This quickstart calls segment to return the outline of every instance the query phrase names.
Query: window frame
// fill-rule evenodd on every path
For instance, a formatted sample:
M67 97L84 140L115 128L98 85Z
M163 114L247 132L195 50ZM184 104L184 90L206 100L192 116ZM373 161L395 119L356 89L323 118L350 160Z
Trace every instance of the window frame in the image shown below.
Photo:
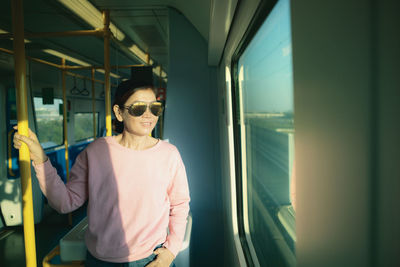
M252 243L246 235L245 226L245 216L244 211L248 207L244 207L243 190L243 170L242 166L243 162L242 153L243 149L241 140L242 138L240 121L241 121L240 111L239 82L239 60L242 55L261 27L270 14L273 9L278 2L278 0L262 0L259 4L255 13L235 51L233 54L230 67L231 71L231 93L233 125L235 164L236 181L237 211L239 238L242 246L246 261L248 266L260 266Z

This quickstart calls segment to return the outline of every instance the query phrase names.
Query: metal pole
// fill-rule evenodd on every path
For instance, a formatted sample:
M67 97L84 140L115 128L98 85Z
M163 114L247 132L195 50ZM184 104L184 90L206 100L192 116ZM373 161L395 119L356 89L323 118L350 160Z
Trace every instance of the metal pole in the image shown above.
M67 64L64 68L62 65L55 64L47 61L36 58L31 58L33 57L26 56L26 59L54 67L60 69L74 70L83 69L89 69L93 68L98 69L102 69L105 67L103 66L67 66ZM110 68L129 68L137 66L146 66L142 64L137 64L139 65L132 65L110 66ZM84 79L90 79L88 77L74 73L67 71L66 70L66 75L68 75L78 77ZM0 47L0 52L4 52L13 55L14 51L3 48ZM95 82L104 84L105 82L100 80L94 79ZM113 86L117 86L115 85L110 85Z
M78 31L74 31L54 32L50 32L32 33L28 33L26 36L31 39L34 38L56 37L62 37L81 36L100 36L102 35L102 31L100 30L76 30Z
M90 78L87 77L82 75L67 71L66 70L66 75L67 75L83 79L85 79L89 80ZM93 80L98 83L104 84L106 82L99 80L95 80L97 79Z
M163 122L164 118L163 115L159 117L160 122L159 123L159 127L160 129L159 134L160 134L159 138L162 139L163 135ZM160 64L159 77L159 87L161 90L162 86L162 67ZM165 104L165 99L163 99L164 101Z
M163 87L162 86L162 65L160 65L159 70L159 88Z
M91 73L92 91L92 104L93 122L93 136L95 140L96 138L96 111L95 94L95 80L94 82L95 74L95 68L92 68Z
M24 35L23 5L22 0L12 0L12 13L14 40L13 43L14 51L15 71L16 93L18 128L18 133L22 135L28 136L29 134L27 98L28 98L26 85L26 65L25 58ZM23 143L19 152L19 160L21 175L22 199L23 211L24 241L25 245L26 267L36 267L36 253L35 236L32 191L31 171L30 160L30 155L28 147Z
M25 36L30 39L34 38L55 37L60 37L81 36L101 36L103 31L99 30L79 30L77 31L73 31L55 32L51 32L31 33L26 33ZM0 39L6 39L13 38L13 34L9 33L2 33L4 34L0 34Z
M61 66L60 65L45 61L40 59L34 58L27 56L26 55L26 59L38 62L44 64L59 68L61 68ZM9 50L4 48L0 48L0 51L3 52L14 55L14 51Z
M72 70L89 69L95 68L96 69L104 69L104 66L66 66L67 69ZM110 66L110 69L130 68L132 67L145 66L144 64L143 64L135 64L131 65L114 65Z
M62 83L63 103L63 128L64 138L65 156L66 176L67 183L69 180L69 155L68 134L67 113L67 104L68 106L66 95L66 69L65 71L66 60L63 58L61 59L62 63ZM72 225L72 215L70 212L68 215L68 219L69 225Z
M146 64L149 65L150 65L150 57L149 53L146 53ZM152 132L156 130L153 129L153 131L149 133L149 136L152 136Z
M111 112L111 103L110 80L110 37L111 33L109 29L110 19L109 14L109 10L105 10L104 12L103 10L103 18L104 26L103 30L104 34L104 59L105 81L105 103L106 125L106 133L107 137L112 135Z

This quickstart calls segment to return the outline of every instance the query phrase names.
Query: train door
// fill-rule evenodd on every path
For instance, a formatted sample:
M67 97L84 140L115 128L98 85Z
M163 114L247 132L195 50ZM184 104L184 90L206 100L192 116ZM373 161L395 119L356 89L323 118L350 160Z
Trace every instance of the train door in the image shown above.
M1 216L0 227L9 226L13 226L22 224L22 206L21 183L18 162L18 151L13 148L13 135L15 131L12 127L17 124L17 119L15 89L13 66L13 59L11 55L6 54L2 54L1 60L9 64L3 64L0 70L0 108L1 106L0 117L1 145L0 158L2 163L0 167L0 211ZM34 207L34 217L35 223L40 222L42 218L43 196L41 192L36 178L34 172L32 172L33 203ZM29 127L35 131L34 120L32 113L32 106L30 85L28 81L27 85L28 91L28 101ZM27 75L28 80L31 78Z

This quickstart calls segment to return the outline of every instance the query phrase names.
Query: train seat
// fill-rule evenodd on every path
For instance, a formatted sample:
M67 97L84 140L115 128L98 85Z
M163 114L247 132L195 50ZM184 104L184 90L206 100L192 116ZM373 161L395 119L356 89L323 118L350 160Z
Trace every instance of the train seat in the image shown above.
M60 248L60 257L63 262L84 261L86 257L86 246L84 242L84 235L88 225L87 222L87 217L86 217L78 224L61 239L59 244ZM174 262L177 267L188 267L190 264L190 241L192 225L192 216L189 212L185 235L181 250Z

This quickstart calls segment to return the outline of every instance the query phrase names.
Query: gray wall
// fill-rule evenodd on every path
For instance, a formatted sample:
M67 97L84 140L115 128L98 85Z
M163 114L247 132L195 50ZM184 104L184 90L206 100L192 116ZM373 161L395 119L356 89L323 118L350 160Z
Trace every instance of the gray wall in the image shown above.
M295 108L297 196L296 222L297 226L297 254L298 266L400 266L400 257L394 253L400 251L399 212L397 205L400 201L399 156L399 90L399 4L389 0L383 1L362 0L358 1L327 1L307 0L292 2L292 19Z
M219 156L218 119L218 112L216 68L207 66L207 43L200 34L186 18L175 10L169 9L169 35L170 41L166 112L165 119L164 137L178 147L186 167L191 195L191 210L193 217L193 226L191 240L191 266L221 266L223 261L223 230L221 185Z
M375 169L376 174L371 187L376 194L374 198L375 211L373 215L374 233L372 241L374 242L372 247L375 251L373 260L376 265L383 266L400 266L400 210L397 205L400 201L400 158L399 154L400 144L400 104L400 37L399 33L400 19L399 15L400 7L400 3L397 1L383 0L385 1L377 1L378 7L374 9L376 18L375 31L375 66L374 71L376 71L374 83L376 96L375 103L377 104L375 118L376 140L375 158L377 162Z

